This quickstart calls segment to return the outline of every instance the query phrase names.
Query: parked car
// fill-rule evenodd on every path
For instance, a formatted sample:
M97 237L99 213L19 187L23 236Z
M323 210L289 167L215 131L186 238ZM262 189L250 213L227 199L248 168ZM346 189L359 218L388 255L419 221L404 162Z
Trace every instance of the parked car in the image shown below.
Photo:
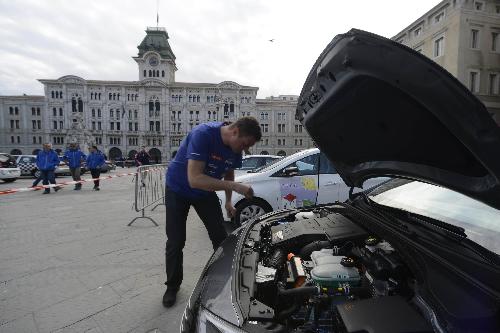
M15 160L10 154L2 153L0 153L0 179L4 181L5 182L13 182L18 178L19 178L21 174L21 170L17 167Z
M246 199L238 193L232 192L232 202L237 211L233 221L238 225L242 225L254 218L274 210L309 206L347 200L350 188L343 181L330 161L317 147L299 152L282 159L254 173L243 174L234 179L239 182L251 185L255 196L251 199ZM217 191L225 219L229 220L225 210L225 191ZM369 180L364 188L371 187L387 179L385 178Z
M16 161L17 166L19 167L21 171L21 175L26 176L31 176L35 177L35 174L38 169L36 165L36 155L13 155Z
M337 36L321 54L307 77L297 104L297 117L348 186L359 186L368 178L390 176L394 178L369 191L351 195L347 202L276 211L259 217L234 231L212 255L191 295L181 320L180 332L500 332L500 222L500 130L481 101L448 72L425 56L397 42L358 30L352 30L346 34Z
M249 172L264 168L264 167L273 163L282 158L281 156L273 155L245 155L242 160L242 164L241 168L235 169L235 176L241 175Z

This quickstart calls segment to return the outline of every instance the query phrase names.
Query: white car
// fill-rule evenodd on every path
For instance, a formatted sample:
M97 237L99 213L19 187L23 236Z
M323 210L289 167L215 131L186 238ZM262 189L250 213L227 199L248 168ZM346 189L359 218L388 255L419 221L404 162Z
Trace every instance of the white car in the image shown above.
M249 173L236 177L235 181L251 185L254 191L254 197L248 200L236 192L232 192L232 203L237 210L234 222L238 225L246 224L250 220L256 217L275 210L303 207L340 201L348 200L350 188L343 181L332 164L318 148L313 148L298 152L268 166L256 173ZM365 189L370 188L388 179L386 178L377 178L366 181L363 185ZM225 210L225 191L217 192L225 220L229 220Z
M11 156L11 155L3 153L0 153L0 179L4 181L5 182L12 182L16 180L16 179L20 177L21 173L20 169L16 167L16 164L14 160Z
M242 164L241 168L235 169L235 176L241 175L257 170L262 169L266 166L271 164L282 158L282 156L274 155L245 155L242 160Z

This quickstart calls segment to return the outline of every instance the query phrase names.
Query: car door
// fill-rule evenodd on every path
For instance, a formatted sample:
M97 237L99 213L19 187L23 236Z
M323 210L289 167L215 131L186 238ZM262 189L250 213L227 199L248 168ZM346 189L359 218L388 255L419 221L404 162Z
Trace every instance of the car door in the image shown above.
M318 193L318 180L319 158L319 154L315 153L302 158L285 166L273 175L278 183L279 187L279 191L276 195L276 201L279 209L285 209L310 206L315 205Z
M340 193L342 193L349 190L337 172L335 167L328 159L324 153L320 153L319 160L319 170L318 191L317 204L322 204L331 203L339 200Z

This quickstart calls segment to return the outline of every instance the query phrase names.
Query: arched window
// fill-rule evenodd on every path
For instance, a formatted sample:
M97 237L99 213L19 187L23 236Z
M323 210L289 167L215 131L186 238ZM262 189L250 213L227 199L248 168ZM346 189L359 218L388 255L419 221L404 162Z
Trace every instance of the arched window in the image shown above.
M165 77L165 72L166 71L162 70L162 77Z
M156 70L156 77L159 77L160 76L159 71L160 70Z
M213 119L216 120L216 111L214 111L213 114Z
M94 99L94 93L93 92L89 95L91 96L91 100Z
M147 72L145 69L143 72L143 76L146 77L147 76Z
M138 115L138 111L136 110L134 110L134 119L137 119Z
M208 111L208 120L210 120L211 116L211 111Z
M198 94L197 98L197 102L200 102L200 96Z
M113 93L112 98L114 100L116 100L116 93Z
M79 98L78 101L78 110L79 112L83 112L83 102L81 98Z
M55 96L54 91L51 91L51 97L54 98Z
M154 76L152 74L152 72L153 71L149 70L149 77L150 77Z
M154 111L154 103L155 102L151 101L149 103L149 111Z
M53 109L53 116L57 116L57 111L55 107Z
M63 97L63 93L61 90L59 93L60 98L62 99Z
M117 96L117 100L120 100L120 94L118 92Z
M112 93L109 93L109 100L112 100Z
M137 100L138 96L138 94L135 94L135 100Z
M98 98L100 101L101 97L101 93L98 94Z
M93 118L94 116L95 118L95 109L92 109L91 113Z
M234 113L234 104L232 101L230 104L230 112L233 113Z
M57 98L59 98L59 93L60 92L56 91L55 96Z
M155 109L156 111L160 111L160 102L157 100L155 103Z
M190 95L188 96L189 102L192 102L192 95Z
M75 98L73 96L72 101L72 112L77 112L77 102Z

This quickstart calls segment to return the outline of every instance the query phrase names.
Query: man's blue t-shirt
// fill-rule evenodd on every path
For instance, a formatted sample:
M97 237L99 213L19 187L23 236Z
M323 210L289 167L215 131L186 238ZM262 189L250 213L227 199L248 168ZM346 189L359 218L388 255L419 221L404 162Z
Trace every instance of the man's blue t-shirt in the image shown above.
M196 126L193 129L182 142L178 151L174 159L169 164L166 176L166 183L170 190L190 198L198 198L208 194L209 192L197 189L194 189L189 186L187 174L187 164L189 159L202 161L206 161L205 174L214 178L221 179L228 170L241 167L242 155L238 153L234 153L231 148L223 143L221 135L221 127L226 123L218 122L210 122Z

